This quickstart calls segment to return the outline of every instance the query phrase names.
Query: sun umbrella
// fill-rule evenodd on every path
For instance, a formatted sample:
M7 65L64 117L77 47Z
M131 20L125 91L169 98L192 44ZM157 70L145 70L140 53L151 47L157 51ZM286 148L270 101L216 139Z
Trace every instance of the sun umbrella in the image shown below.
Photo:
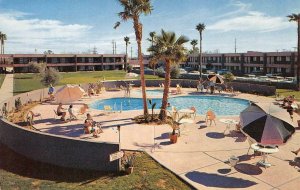
M68 103L79 100L83 95L85 91L80 87L76 85L66 85L58 90L54 96L57 103Z
M240 113L240 119L241 129L244 133L252 138L257 142L264 145L280 145L286 143L287 141L292 135L295 131L294 125L292 121L288 112L284 109L280 108L280 107L270 103L255 103L250 106Z
M217 84L223 84L224 82L223 77L219 75L215 74L212 74L208 75L208 80L213 82Z

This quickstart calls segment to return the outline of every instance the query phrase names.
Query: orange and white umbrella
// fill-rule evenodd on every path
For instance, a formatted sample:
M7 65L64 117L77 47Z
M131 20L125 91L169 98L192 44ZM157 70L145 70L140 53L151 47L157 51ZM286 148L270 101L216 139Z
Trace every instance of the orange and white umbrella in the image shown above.
M223 84L224 82L223 77L219 75L215 74L209 74L211 75L207 75L209 76L207 77L209 81L211 81L217 84Z
M77 85L66 85L58 90L54 96L57 103L64 103L62 104L73 102L78 100L82 97L85 92L82 88Z

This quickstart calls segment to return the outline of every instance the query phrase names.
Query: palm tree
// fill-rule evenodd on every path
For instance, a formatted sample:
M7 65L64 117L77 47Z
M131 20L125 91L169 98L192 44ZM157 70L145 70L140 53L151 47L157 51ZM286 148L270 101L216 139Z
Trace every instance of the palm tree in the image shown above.
M118 0L124 9L123 11L118 13L118 14L122 21L134 20L133 21L133 27L135 31L135 33L138 49L138 59L140 67L141 82L144 110L144 116L148 115L147 101L146 92L146 86L144 72L144 68L142 52L141 44L142 40L142 31L143 27L141 22L140 21L140 15L142 14L146 15L150 14L153 9L151 4L151 0ZM120 22L117 22L114 27L116 29L120 24Z
M203 23L199 23L196 27L196 31L197 29L200 35L200 42L199 40L200 47L199 52L200 50L199 57L199 65L200 79L202 79L202 31L205 30L205 24Z
M290 22L297 22L297 34L298 38L297 49L297 86L299 91L300 89L300 84L299 86L300 80L300 13L298 14L293 14L286 16L288 17Z
M165 61L166 66L165 71L165 76L164 89L161 109L160 112L160 119L165 122L167 117L167 113L166 111L167 107L169 90L170 86L170 80L171 64L179 63L180 62L185 60L187 51L185 47L184 48L183 44L189 41L186 36L181 36L178 38L176 38L176 34L173 32L166 32L162 30L160 35L155 38L155 42L153 46L152 46L147 50L153 53L153 58L152 56L151 61L152 63L156 63L161 60Z
M149 33L150 38L147 38L147 40L151 42L151 46L153 46L155 40L156 34L156 33L157 32L153 31ZM152 69L156 68L153 66L155 65L150 65L152 66ZM151 55L152 57L152 53L151 51ZM155 76L155 71L154 74Z
M153 46L154 40L154 39L156 36L156 32L154 31L152 32L150 32L149 35L151 39L147 39L151 42L151 46Z
M125 66L124 70L127 71L127 67L128 57L127 48L128 50L128 44L130 44L129 39L130 41L130 38L126 36L125 38L124 36L124 39L126 47L126 53L125 62Z
M0 31L0 35L1 47L1 54L4 54L4 41L7 40L7 35L1 32Z
M190 43L192 46L192 51L194 54L196 47L197 43L198 45L198 40L194 39L193 40L192 39Z

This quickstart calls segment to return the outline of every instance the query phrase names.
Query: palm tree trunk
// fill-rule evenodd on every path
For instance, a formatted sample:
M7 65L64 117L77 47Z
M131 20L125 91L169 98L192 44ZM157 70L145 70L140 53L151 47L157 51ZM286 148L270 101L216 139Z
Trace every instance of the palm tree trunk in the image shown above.
M200 80L202 80L202 32L200 32L200 47L199 52L200 50L199 57L199 68L200 76Z
M162 104L160 112L160 116L159 116L161 120L165 122L167 118L167 110L166 112L167 106L169 93L170 83L170 64L171 64L169 60L166 60L166 68L165 75L164 90L162 102Z
M147 101L146 92L146 86L144 72L144 67L142 53L141 45L142 35L142 24L140 23L139 22L138 18L134 18L134 26L136 38L137 43L138 47L138 60L140 67L140 75L141 79L142 93L143 100L144 116L148 115Z
M297 31L298 29L298 35L297 33L298 38L297 53L297 83L298 91L300 91L300 83L299 85L300 81L300 19L298 19L298 27Z
M124 70L127 71L127 62L128 56L127 51L128 45L126 41L126 53L125 57L126 55L125 60L125 66Z

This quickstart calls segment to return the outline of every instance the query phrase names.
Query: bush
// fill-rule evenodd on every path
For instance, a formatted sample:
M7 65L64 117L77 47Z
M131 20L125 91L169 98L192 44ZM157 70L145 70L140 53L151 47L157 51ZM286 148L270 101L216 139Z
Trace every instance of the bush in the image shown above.
M234 76L232 73L228 72L227 73L223 75L225 81L229 82L233 81L235 77Z
M20 97L16 99L15 100L15 108L18 112L21 108L22 106L22 103Z
M128 73L132 71L133 67L132 65L128 65L127 68L126 68Z
M44 63L30 62L29 65L29 70L34 73L42 73L44 72L46 68L46 64Z
M176 79L180 77L180 70L178 66L173 66L172 65L170 74L172 79Z
M58 84L59 80L60 80L60 76L57 70L53 68L47 68L43 74L42 72L42 76L41 83L45 86L49 86L50 84L54 85Z
M156 70L157 75L162 76L164 76L164 72L165 74L163 67L162 69L161 67Z

